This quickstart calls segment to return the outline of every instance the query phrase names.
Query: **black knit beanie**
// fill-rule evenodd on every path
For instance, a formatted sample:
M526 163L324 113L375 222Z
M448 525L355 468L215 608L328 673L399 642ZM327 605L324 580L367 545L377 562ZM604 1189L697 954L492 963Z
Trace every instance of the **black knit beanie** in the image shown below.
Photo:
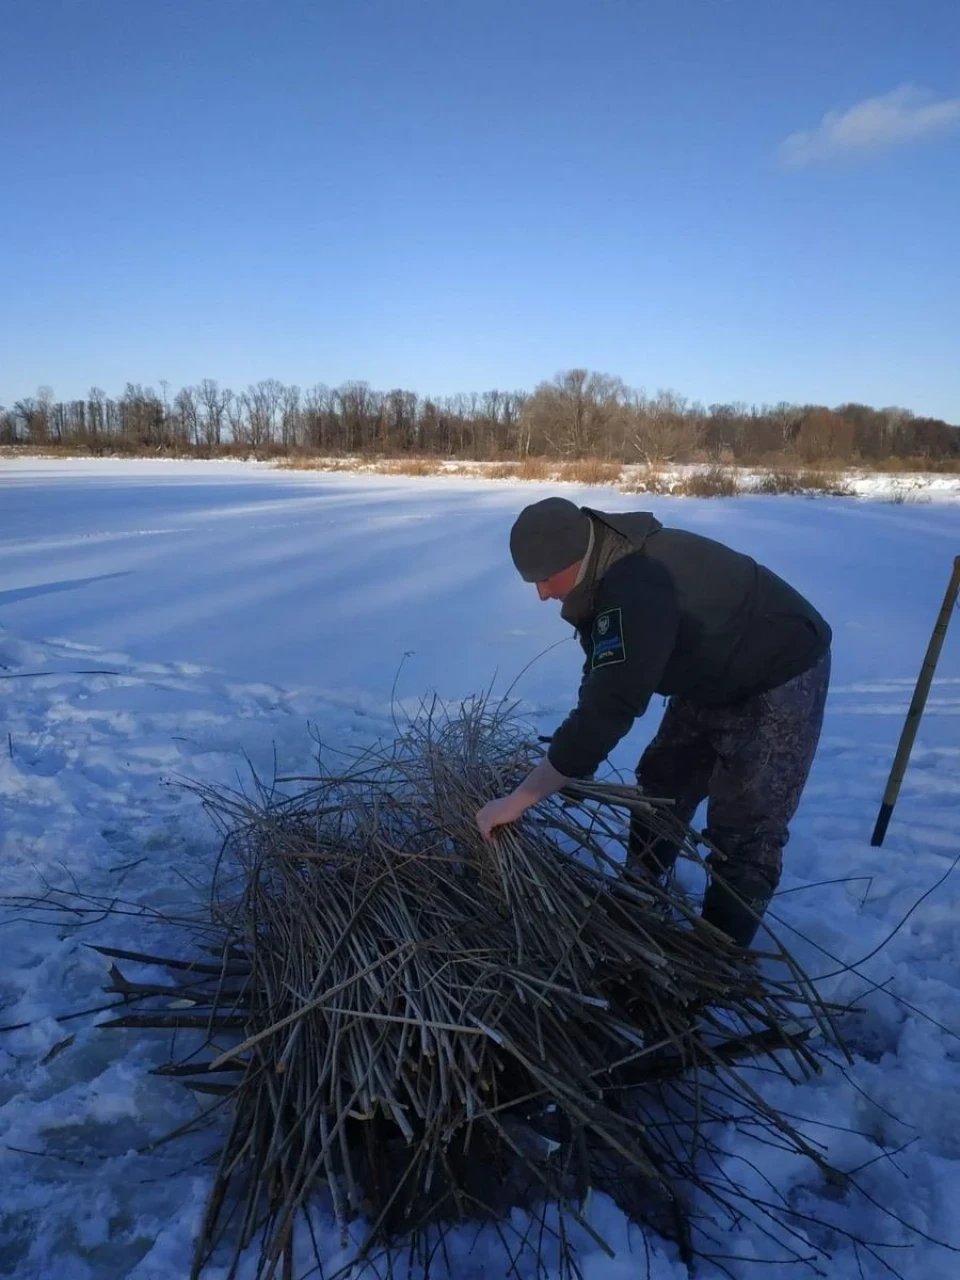
M515 565L522 578L528 582L543 582L562 570L583 559L588 550L590 538L590 517L573 503L565 498L551 497L525 507L515 521L510 533L510 550Z

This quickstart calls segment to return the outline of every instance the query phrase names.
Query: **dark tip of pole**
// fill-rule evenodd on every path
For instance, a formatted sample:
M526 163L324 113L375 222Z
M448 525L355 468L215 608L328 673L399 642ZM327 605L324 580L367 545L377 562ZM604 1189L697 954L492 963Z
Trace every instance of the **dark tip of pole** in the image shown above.
M875 847L881 845L885 836L893 809L893 804L885 803L881 805L871 840L871 845Z

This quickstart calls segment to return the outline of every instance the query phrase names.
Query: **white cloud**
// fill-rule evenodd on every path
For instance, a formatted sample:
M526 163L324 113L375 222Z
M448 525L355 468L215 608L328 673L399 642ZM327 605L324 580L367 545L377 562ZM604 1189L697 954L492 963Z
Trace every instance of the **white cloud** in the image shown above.
M778 149L779 158L786 166L798 168L817 161L876 150L889 146L913 142L950 129L960 124L960 97L938 100L929 92L910 85L904 85L885 95L864 100L845 111L829 111L815 129L796 132L785 139Z

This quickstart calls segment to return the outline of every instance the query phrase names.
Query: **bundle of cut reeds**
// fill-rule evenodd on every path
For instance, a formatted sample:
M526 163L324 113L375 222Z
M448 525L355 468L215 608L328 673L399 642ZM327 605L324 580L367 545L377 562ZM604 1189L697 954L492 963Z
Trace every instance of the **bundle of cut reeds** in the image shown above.
M686 1257L710 1252L710 1216L690 1219L691 1188L721 1216L731 1205L729 1189L704 1170L703 1154L718 1151L714 1122L735 1115L832 1175L816 1150L741 1079L735 1064L759 1056L786 1073L818 1071L816 1044L837 1044L830 1013L784 949L765 968L706 924L679 891L622 872L627 817L638 813L651 838L674 838L688 857L699 858L697 835L676 820L668 804L616 783L578 782L484 843L473 820L479 806L515 785L536 755L509 709L481 699L448 712L426 707L390 745L299 782L298 793L201 791L226 837L212 892L203 961L179 956L170 988L140 986L113 967L113 990L139 1005L107 1026L189 1026L207 1032L208 1051L161 1069L226 1103L230 1114L198 1247L194 1276L230 1241L234 1268L252 1244L259 1250L258 1276L292 1275L297 1229L322 1194L343 1232L363 1222L365 1257L472 1219L504 1220L511 1208L561 1204L575 1218L590 1185L610 1191L634 1217L674 1236ZM114 959L158 958L110 951Z

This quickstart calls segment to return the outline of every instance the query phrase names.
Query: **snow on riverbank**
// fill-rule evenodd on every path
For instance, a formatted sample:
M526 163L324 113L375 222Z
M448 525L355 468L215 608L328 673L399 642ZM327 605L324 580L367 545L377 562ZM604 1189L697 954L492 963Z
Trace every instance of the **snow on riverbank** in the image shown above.
M21 459L0 462L0 850L4 894L31 893L50 882L181 909L193 903L217 844L204 816L177 778L231 783L250 761L264 773L309 768L317 738L341 748L392 735L391 697L412 708L431 690L453 700L523 675L515 689L534 727L547 732L567 710L580 664L569 630L511 571L505 537L518 507L554 487L441 477L409 478L285 471L249 464ZM862 1175L871 1194L932 1236L960 1244L953 1205L960 1190L960 879L949 874L890 938L915 903L947 874L960 851L960 621L954 620L886 845L874 851L868 839L910 694L960 538L951 505L750 496L704 502L565 487L563 492L603 509L651 508L661 518L726 540L763 560L809 594L835 627L834 681L820 753L797 821L775 910L806 966L821 975L873 953L860 970L889 993L870 993L851 1032L856 1062L797 1089L767 1076L756 1081L771 1102L807 1119L809 1133L845 1168L875 1159L880 1150L845 1130L868 1131L899 1156L875 1161ZM145 1074L168 1055L163 1034L97 1031L88 1018L59 1024L54 1017L99 1003L105 965L84 942L151 943L134 919L109 921L96 930L44 927L6 915L1 933L0 1024L29 1022L28 1029L0 1034L0 1275L94 1280L184 1277L207 1180L198 1160L213 1144L203 1136L140 1156L134 1150L195 1112L178 1086ZM730 1173L742 1178L749 1158L791 1200L866 1238L906 1241L868 1202L843 1198L755 1142L732 1136ZM613 1262L585 1240L585 1274L593 1280L645 1274L641 1240L604 1197L595 1198L592 1221L619 1252ZM913 1237L910 1251L884 1255L903 1275L946 1280L960 1269L957 1255ZM843 1280L882 1274L877 1263L838 1239L828 1273ZM613 763L628 770L657 725L659 703L619 747ZM492 1241L484 1234L455 1276L501 1275ZM655 1280L686 1274L666 1245L652 1257ZM730 1239L730 1253L767 1257L768 1243L751 1233ZM845 978L841 994L855 996L866 982ZM732 1262L736 1276L758 1276L758 1267Z
M378 459L363 455L283 458L273 461L218 459L200 463L184 459L104 457L92 462L88 455L73 457L63 454L42 458L17 449L0 447L0 468L13 472L41 460L53 464L66 462L76 469L89 464L99 468L134 466L172 468L202 465L312 472L370 478L388 476L404 480L439 479L465 481L488 480L503 486L544 482L564 488L590 486L632 494L705 497L713 494L686 492L700 477L727 477L736 492L772 496L798 494L823 497L850 496L902 505L935 502L960 502L960 473L914 470L888 472L852 467L835 470L815 469L785 458L780 465L763 468L733 465L658 463L651 465L624 465L587 460L583 462L531 459L519 462L488 462L415 457Z

